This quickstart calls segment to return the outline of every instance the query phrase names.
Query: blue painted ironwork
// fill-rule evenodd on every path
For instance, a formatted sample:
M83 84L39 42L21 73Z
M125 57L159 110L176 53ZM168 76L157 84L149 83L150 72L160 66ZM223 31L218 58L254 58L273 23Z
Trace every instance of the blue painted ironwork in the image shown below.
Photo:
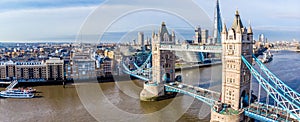
M300 107L297 105L292 101L286 97L287 96L277 90L279 89L275 88L277 86L274 86L271 84L261 76L245 58L244 56L241 56L242 60L246 65L251 72L251 73L256 79L259 83L266 91L278 104L278 105L284 109L291 115L297 119L300 120L300 116L299 111L300 111Z
M217 101L218 101L219 97L220 97L220 93L215 92L210 90L198 87L188 85L182 84L184 83L180 83L174 84L176 83L172 83L168 84L165 84L165 90L168 92L175 92L185 94L193 97L211 106ZM173 85L170 85L171 84Z
M148 57L145 61L141 66L136 65L138 64L133 63L133 65L137 68L133 70L130 70L126 65L124 61L122 63L123 70L122 70L123 72L132 76L140 79L146 81L150 81L152 76L151 77L152 69L150 68L145 68L151 61L152 54L150 53Z
M136 67L138 71L141 70L143 70L147 65L148 64L151 62L152 53L150 53L146 60L144 62L141 66L139 66L135 63L133 63L135 67Z
M286 110L283 110L282 108L275 106L269 105L269 104L254 102L256 103L252 103L245 111L246 111L252 114L249 114L245 113L245 115L255 119L257 120L264 121L274 120L279 121L297 121L296 119L289 117L289 116Z
M267 122L278 122L275 120L273 120L264 116L259 115L259 114L254 113L247 110L244 112L245 115L256 120Z
M288 86L281 80L275 75L258 59L253 55L253 57L255 61L258 65L259 67L266 75L272 82L276 87L277 89L278 87L280 91L295 104L299 106L300 106L300 94L295 91Z

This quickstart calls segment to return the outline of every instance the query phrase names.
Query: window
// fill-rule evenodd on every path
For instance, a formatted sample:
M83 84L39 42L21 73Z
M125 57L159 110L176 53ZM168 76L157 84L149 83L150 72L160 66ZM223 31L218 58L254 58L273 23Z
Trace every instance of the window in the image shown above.
M164 41L167 42L169 41L169 36L166 32L164 35Z

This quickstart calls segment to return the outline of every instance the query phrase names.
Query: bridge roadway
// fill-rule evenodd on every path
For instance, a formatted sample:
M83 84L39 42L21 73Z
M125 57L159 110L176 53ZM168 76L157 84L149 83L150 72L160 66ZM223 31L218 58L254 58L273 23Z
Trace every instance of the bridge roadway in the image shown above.
M252 103L245 111L245 115L255 119L257 120L270 122L285 121L293 122L297 122L297 119L291 118L286 110L284 110L281 108L275 106L269 105L263 103L259 103L255 102L256 103Z
M211 106L217 101L219 101L220 97L220 93L206 89L199 87L194 86L185 84L184 83L176 82L170 82L172 83L164 84L164 85L167 92L176 92L188 95L193 97L201 101L202 101Z
M160 50L164 50L177 51L185 51L200 52L217 53L222 53L222 46L220 45L196 45L180 44L171 45L169 44L160 44Z

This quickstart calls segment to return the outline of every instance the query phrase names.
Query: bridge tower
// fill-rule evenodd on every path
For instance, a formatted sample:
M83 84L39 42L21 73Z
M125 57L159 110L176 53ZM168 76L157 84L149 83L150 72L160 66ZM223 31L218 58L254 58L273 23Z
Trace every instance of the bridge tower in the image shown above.
M223 51L222 56L222 65L223 63L222 72L222 84L221 101L215 104L212 109L211 116L211 122L220 121L235 121L237 122L245 120L243 113L243 108L248 106L250 102L249 98L250 90L251 75L250 71L242 61L241 56L242 55L247 59L249 63L252 63L253 43L253 35L251 26L248 30L243 25L238 11L236 11L234 20L231 29L227 30L225 23L222 30L222 47Z
M156 100L157 97L164 95L164 83L172 81L174 81L175 75L175 53L172 51L166 51L160 50L160 45L165 44L175 44L175 33L169 34L165 23L163 21L157 34L156 35L153 31L152 38L152 81L147 82L144 84L144 88L141 93L140 95L140 99L144 101L151 101Z

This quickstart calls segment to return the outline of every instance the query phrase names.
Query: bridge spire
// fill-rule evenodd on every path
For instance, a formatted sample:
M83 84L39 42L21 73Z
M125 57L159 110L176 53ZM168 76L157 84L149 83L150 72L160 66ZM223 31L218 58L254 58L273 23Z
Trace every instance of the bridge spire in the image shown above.
M251 26L251 22L249 20L249 26L247 32L248 34L252 34L253 35L252 27Z
M235 15L235 17L231 28L235 30L235 31L239 28L243 28L243 25L240 17L239 12L240 11L236 10Z

